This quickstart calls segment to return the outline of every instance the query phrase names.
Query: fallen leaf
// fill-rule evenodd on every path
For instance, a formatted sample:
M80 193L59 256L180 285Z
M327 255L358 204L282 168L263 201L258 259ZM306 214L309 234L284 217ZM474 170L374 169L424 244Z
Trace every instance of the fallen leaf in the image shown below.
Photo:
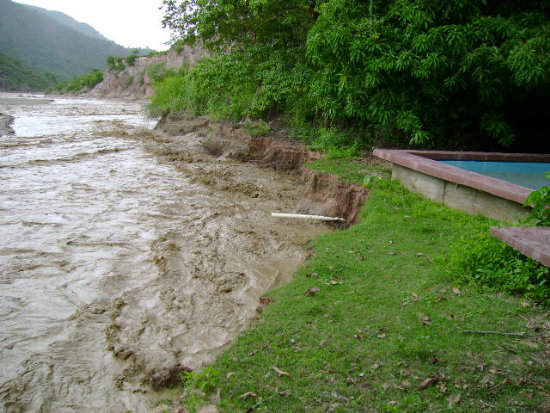
M438 364L440 360L437 357L433 355L429 355L429 362L432 364Z
M376 370L380 368L380 367L384 365L384 363L376 363L372 365L371 368L371 369Z
M290 377L292 376L288 373L281 370L275 366L272 366L272 369L276 372L281 376L285 376Z
M452 395L449 399L449 404L448 402L449 409L452 409L453 407L453 405L458 404L461 402L462 396L461 394L456 395L458 396L452 397Z
M422 325L429 325L431 324L431 320L428 315L424 316L423 316L420 321Z
M434 384L438 382L439 378L435 377L429 377L424 380L418 385L418 389L420 390L424 390L429 387L433 386Z
M238 397L243 400L249 398L256 398L258 397L256 393L252 392L247 392Z
M323 347L327 346L327 344L328 344L330 340L326 339L325 339L321 341L320 346Z
M315 287L316 288L312 288L306 291L306 294L310 296L314 296L318 294L316 293L322 291L319 288Z
M292 395L292 391L290 390L286 390L278 393L283 396L288 396Z
M461 290L458 288L454 287L453 289L453 293L459 295L457 294L461 294Z
M390 401L388 404L393 407L397 405L398 402L396 401Z
M229 372L226 374L226 378L230 378L233 374L234 376L234 372Z
M396 255L397 255L397 253L393 251L391 251L386 254L388 255L393 255L391 256Z
M447 300L447 298L443 296L438 296L437 298L436 296L435 302L438 303L444 300Z
M418 301L419 297L416 293L411 293L412 299L414 301Z
M446 384L444 383L440 383L438 387L439 391L442 393L446 393L447 389Z
M332 285L338 285L339 284L338 281L334 280L333 280L329 283Z
M425 255L423 253L419 252L416 254L418 257L422 257Z
M376 336L380 339L382 339L386 338L386 334L380 334Z
M528 302L523 301L522 303L521 301L522 308L523 306L525 308L530 307L530 303Z

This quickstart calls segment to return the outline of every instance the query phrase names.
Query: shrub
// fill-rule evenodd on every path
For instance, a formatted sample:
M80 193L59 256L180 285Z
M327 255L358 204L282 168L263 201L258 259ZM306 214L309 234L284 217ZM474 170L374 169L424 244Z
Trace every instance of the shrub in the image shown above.
M103 80L104 73L96 68L90 72L80 77L74 79L67 84L60 84L56 85L55 90L58 91L64 91L77 92L85 88L91 89L96 85Z
M550 187L544 186L539 189L531 193L527 198L524 205L527 206L532 206L533 208L530 214L524 222L527 223L534 222L536 226L550 226ZM550 179L550 171L545 176Z
M125 67L124 58L120 57L115 57L111 56L107 58L107 66L108 70L115 71L120 71L124 70Z

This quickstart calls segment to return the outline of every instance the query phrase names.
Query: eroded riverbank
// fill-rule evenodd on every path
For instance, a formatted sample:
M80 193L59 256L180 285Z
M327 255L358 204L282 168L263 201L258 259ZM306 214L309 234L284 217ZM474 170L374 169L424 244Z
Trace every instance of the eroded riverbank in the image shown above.
M237 141L213 153L207 141L211 127L199 124L173 134L161 130L151 131L152 124L142 117L140 103L70 99L59 99L40 105L0 105L0 111L15 116L15 136L0 140L0 208L2 305L0 309L2 373L0 381L0 396L6 411L149 411L159 394L153 391L169 384L178 371L212 361L222 348L255 320L261 294L270 287L289 281L306 254L304 245L315 236L330 229L325 224L303 221L288 221L270 217L273 211L295 211L303 191L297 175L235 160L235 151L251 149Z

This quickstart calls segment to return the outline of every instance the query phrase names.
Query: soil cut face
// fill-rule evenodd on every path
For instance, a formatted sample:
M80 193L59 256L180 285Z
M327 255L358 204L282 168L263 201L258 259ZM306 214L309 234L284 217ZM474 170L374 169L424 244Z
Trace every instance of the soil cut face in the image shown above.
M300 178L300 169L304 161L320 157L289 141L252 138L242 130L225 124L210 125L206 118L181 116L161 120L155 131L142 133L139 137L146 151L156 154L160 162L171 164L180 172L194 191L191 204L181 205L176 199L172 205L166 205L166 214L181 214L181 225L174 226L152 244L159 275L146 284L125 293L116 300L110 315L112 322L107 332L108 347L120 358L126 360L128 366L117 379L117 385L124 390L138 389L143 383L159 388L170 385L181 370L194 369L213 360L226 345L257 319L262 294L267 290L290 281L294 272L303 262L307 254L305 244L331 227L320 222L274 218L270 212L296 212L305 188Z

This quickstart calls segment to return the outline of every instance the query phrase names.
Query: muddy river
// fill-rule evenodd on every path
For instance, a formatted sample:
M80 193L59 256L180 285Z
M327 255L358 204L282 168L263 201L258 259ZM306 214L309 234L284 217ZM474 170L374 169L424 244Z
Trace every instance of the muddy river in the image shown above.
M270 217L271 211L293 212L302 193L293 176L206 153L197 134L167 135L153 129L155 122L143 116L142 103L69 98L42 99L29 95L0 94L0 112L13 116L13 134L0 136L0 396L2 411L61 412L68 411L151 412L167 384L184 368L195 369L210 361L257 317L258 298L269 288L288 281L305 256L304 244L328 227L316 223L292 222Z

